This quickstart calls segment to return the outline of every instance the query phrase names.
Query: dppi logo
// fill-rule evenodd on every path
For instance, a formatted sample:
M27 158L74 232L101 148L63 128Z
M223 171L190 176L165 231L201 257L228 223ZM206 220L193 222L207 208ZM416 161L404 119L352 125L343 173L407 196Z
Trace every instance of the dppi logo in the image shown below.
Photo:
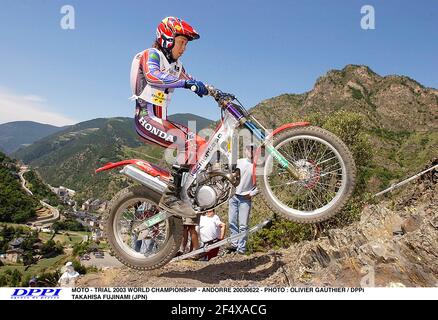
M11 296L12 299L59 299L59 294L62 289L30 289L18 288L20 289L15 289L13 294Z

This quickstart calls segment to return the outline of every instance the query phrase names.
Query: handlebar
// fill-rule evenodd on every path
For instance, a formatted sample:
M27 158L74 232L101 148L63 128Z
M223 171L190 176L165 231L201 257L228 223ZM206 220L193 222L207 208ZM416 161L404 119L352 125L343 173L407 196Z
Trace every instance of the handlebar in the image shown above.
M221 90L217 89L210 85L206 85L206 87L208 91L208 95L212 96L217 102L220 102L231 101L235 99L235 96L231 94L222 92ZM194 85L190 87L190 89L192 92L196 92L197 91L197 87Z
M233 94L222 92L221 90L217 89L210 85L206 85L206 87L208 91L208 95L212 96L219 104L224 105L229 102L236 99L236 98Z
M221 90L217 89L210 85L206 85L206 87L208 91L208 95L212 96L218 103L221 108L223 109L227 107L231 102L235 108L240 111L241 114L245 116L245 117L250 116L249 112L245 109L238 99L233 94L222 92ZM236 103L232 102L236 99Z

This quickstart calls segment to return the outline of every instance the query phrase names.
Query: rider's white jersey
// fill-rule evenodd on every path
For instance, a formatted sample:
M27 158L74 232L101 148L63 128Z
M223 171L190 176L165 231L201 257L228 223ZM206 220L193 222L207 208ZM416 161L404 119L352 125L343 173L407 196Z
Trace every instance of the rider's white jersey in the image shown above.
M182 63L178 60L170 63L162 52L154 48L150 48L137 54L134 58L131 69L131 87L133 94L136 99L140 98L145 101L156 106L162 107L163 117L166 120L166 110L171 100L174 89L179 87L183 87L186 79L191 77L184 73Z

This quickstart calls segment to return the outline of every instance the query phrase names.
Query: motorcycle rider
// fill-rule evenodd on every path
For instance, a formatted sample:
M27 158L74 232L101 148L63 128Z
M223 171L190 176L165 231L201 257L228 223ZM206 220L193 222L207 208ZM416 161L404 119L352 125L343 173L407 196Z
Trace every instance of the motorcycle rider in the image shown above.
M186 167L196 162L196 151L190 155L188 151L195 144L197 151L207 142L186 127L167 119L167 108L175 88L182 88L191 89L200 97L207 95L208 91L203 83L192 78L185 70L179 59L183 54L189 41L199 39L200 35L185 21L175 17L166 17L159 24L156 31L156 40L152 48L147 49L137 54L133 61L131 71L131 85L136 102L135 125L137 133L147 142L159 145L166 148L173 148L184 152L184 159L178 159L179 164ZM178 186L174 184L166 189L160 201L159 207L169 212L186 218L193 218L197 216L193 209L179 198ZM179 180L174 177L174 183Z

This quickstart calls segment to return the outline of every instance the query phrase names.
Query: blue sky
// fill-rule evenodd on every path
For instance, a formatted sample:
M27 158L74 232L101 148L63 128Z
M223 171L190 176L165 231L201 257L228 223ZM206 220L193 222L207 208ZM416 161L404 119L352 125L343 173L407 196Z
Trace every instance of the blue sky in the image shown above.
M182 1L24 0L0 0L0 123L18 120L31 120L59 125L72 123L100 117L133 116L134 106L128 99L130 95L129 79L130 65L134 54L149 47L154 39L156 26L163 17L171 15L184 19L194 26L201 35L201 39L190 43L182 60L188 72L198 79L222 89L236 94L247 107L252 107L262 100L285 93L300 93L311 90L317 78L331 69L341 69L347 64L366 64L380 75L397 74L406 75L429 87L438 88L438 1L368 1L345 0L331 1L251 1L247 0L201 1L186 0ZM211 119L219 118L219 112L213 100L207 97L200 99L188 90L180 89L175 92L169 113L191 112ZM362 5L372 5L375 10L375 30L363 30L360 25ZM64 30L59 26L63 15L59 10L67 4L75 8L75 30Z

